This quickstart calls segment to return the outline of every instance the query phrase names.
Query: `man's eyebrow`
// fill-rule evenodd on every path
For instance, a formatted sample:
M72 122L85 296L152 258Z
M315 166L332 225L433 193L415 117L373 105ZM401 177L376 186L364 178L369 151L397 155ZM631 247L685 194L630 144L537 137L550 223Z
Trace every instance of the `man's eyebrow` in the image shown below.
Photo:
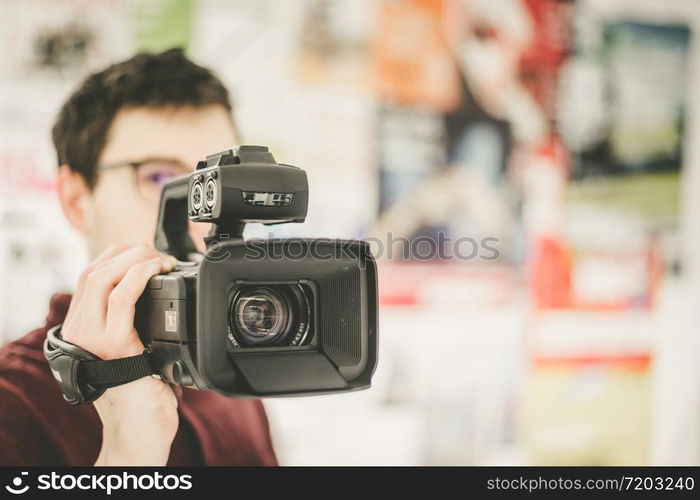
M138 165L151 162L171 163L188 170L191 170L191 166L179 159L173 157L161 156L148 156L137 159L117 161L102 165L98 168L102 170L125 165Z
M155 162L172 163L186 167L189 167L189 165L181 160L177 158L164 156L148 156L136 161L132 161L131 163L140 163Z

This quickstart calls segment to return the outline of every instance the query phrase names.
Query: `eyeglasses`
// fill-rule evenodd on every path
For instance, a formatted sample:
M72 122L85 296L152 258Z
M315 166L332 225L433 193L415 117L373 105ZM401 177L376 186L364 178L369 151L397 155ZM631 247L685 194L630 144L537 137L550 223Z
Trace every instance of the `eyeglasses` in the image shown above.
M149 201L158 201L164 184L177 177L191 173L192 169L188 167L181 162L173 159L151 158L139 161L128 161L98 166L98 172L113 170L119 168L132 167L135 175L139 191L144 198Z

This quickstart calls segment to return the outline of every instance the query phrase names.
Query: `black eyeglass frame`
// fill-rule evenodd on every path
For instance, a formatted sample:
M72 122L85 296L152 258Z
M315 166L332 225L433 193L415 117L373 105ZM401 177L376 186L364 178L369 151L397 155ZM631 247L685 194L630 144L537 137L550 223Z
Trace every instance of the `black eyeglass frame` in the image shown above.
M155 162L169 163L177 166L182 170L181 175L188 175L192 170L185 165L182 161L176 159L164 157L149 157L141 160L123 161L119 161L107 164L97 166L97 171L102 172L114 170L126 167L132 167L135 174L142 165ZM150 200L154 197L145 194L142 186L137 177L136 181L140 194L146 199Z

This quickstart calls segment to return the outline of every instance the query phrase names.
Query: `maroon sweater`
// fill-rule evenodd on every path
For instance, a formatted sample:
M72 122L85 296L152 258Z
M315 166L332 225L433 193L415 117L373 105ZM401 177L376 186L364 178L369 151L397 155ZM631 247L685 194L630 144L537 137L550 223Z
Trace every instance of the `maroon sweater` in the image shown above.
M43 355L42 346L48 329L64 320L71 297L67 295L54 295L51 300L50 309L45 326L0 349L0 465L93 465L97 458L101 447L102 426L93 404L73 406L66 403ZM184 388L178 410L180 421L178 430L172 446L168 465L277 465L270 437L267 420L261 401L224 397L212 391L205 392Z

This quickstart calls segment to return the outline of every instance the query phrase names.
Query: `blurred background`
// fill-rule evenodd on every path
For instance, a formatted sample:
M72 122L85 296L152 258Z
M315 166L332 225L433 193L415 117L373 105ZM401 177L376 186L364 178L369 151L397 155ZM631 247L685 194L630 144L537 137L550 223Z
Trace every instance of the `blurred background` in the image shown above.
M243 143L268 145L278 160L307 169L311 193L307 223L276 228L275 235L371 238L380 258L380 358L374 388L357 394L266 400L279 459L286 464L700 464L700 47L694 33L700 26L700 3L695 0L235 0L0 0L0 317L0 345L41 325L52 292L70 290L86 260L86 250L64 221L54 194L56 167L49 131L61 103L86 74L140 51L183 47L196 62L213 68L231 89Z

